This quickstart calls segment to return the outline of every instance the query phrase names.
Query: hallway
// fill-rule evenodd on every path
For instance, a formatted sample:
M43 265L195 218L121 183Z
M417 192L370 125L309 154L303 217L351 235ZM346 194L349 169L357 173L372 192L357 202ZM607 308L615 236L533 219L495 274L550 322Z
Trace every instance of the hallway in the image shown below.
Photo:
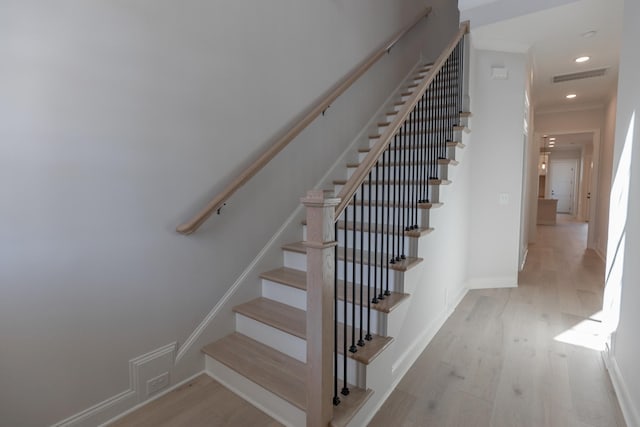
M602 303L604 263L593 251L585 251L587 228L585 223L574 222L567 216L559 215L557 226L538 226L538 242L530 246L525 269L519 274L519 288L470 291L406 375L374 418L370 426L387 426L542 427L600 427L625 425L599 351L603 344L598 335L599 313Z

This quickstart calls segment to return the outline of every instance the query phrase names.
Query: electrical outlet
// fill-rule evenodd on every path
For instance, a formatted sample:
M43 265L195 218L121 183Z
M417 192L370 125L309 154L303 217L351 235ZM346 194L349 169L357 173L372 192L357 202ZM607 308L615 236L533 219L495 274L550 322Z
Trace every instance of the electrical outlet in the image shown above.
M164 373L147 381L147 395L150 396L156 393L165 388L169 386L169 372L164 372Z

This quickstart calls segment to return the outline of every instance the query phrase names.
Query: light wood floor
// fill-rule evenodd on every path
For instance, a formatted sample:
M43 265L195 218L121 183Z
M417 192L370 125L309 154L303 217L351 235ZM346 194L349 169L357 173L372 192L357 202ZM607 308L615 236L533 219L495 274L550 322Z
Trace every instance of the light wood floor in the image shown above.
M203 374L192 381L172 391L114 423L111 427L207 427L215 426L220 427L262 426L271 427L281 426L281 424L230 391L213 379Z
M604 265L594 252L586 250L586 224L574 222L562 216L557 226L538 226L538 242L530 247L525 269L519 276L519 288L470 291L376 415L369 426L506 427L601 427L625 425L599 351L593 349L602 344L598 334L598 313L602 304Z

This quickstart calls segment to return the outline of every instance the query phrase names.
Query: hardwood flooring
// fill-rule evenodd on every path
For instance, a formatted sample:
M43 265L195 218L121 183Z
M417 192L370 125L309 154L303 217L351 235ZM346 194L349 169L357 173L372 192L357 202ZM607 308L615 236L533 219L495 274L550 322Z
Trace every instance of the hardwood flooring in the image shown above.
M526 266L520 275L518 288L470 291L372 420L369 426L506 427L621 427L625 424L599 351L603 343L598 331L604 279L604 262L593 252L586 249L587 224L570 221L568 217L560 216L557 226L538 226L538 243L530 246Z
M112 427L221 427L259 426L272 427L281 426L281 424L230 391L213 379L204 374L186 384L170 392L110 425Z

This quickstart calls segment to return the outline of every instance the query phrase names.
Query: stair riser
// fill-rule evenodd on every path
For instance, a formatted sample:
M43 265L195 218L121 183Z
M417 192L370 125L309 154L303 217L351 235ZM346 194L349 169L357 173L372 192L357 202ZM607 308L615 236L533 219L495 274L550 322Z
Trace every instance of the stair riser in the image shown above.
M270 298L282 303L287 304L302 310L306 310L306 292L302 290L263 279L262 284L262 297ZM386 321L386 313L371 309L371 322L372 332L379 334L384 331L378 325L384 326ZM342 316L344 308L342 301L339 301L339 321L345 322ZM351 313L352 307L351 303L347 303L348 315L348 324L351 325ZM367 301L368 297L367 288L364 288L363 300ZM356 312L359 313L360 305L356 303ZM357 319L356 325L359 326L359 319ZM365 303L364 309L366 313L367 307ZM351 292L348 297L352 297ZM340 288L339 292L344 291ZM374 292L372 287L371 292ZM359 297L359 292L356 296ZM365 271L365 278L367 273Z
M364 208L364 222L369 223L369 210L371 210L371 224L383 224L382 217L384 213L385 223L389 223L388 218L393 215L394 216L398 214L402 215L408 210L404 208L377 206L372 207L365 205ZM429 209L417 209L417 225L425 228L429 226ZM356 216L357 222L360 222L360 217L361 207L358 203L356 207ZM349 221L351 221L351 214L353 205L349 205ZM388 208L389 214L386 212Z
M375 233L369 235L366 231L362 237L364 245L363 246L365 250L369 251L370 247L373 252L376 243L379 251L386 246L387 234ZM405 255L415 256L417 254L411 252L412 246L411 241L412 237L399 238ZM361 232L356 229L355 246L356 250L362 249L361 244ZM353 248L353 230L347 230L347 248ZM340 229L338 235L339 246L344 247L345 236L344 235L344 229ZM303 238L306 238L306 225L304 228ZM368 239L371 236L370 246ZM389 239L389 244L391 244L392 239ZM393 241L397 241L395 238Z
M447 147L441 152L434 153L436 156L448 159L455 160L456 158L455 147ZM409 150L404 150L406 158L407 159L421 158L418 156L425 156L423 149L407 149ZM368 152L358 152L358 162L362 163L367 156ZM382 159L380 162L380 169L382 166ZM370 145L373 147L374 143ZM392 160L394 157L392 155Z
M285 267L306 271L306 255L295 252L284 251L284 261ZM402 284L402 273L389 269L388 275L389 277L389 290L403 293ZM387 275L386 268L376 267L371 270L373 275L375 269L378 288L383 283L386 287ZM337 268L339 280L344 280L344 261L338 260ZM351 262L347 262L347 281L353 282L352 277L353 266ZM356 278L355 283L360 285L360 264L356 262ZM367 270L365 267L365 282L367 277Z
M436 132L420 132L420 133L404 135L398 139L398 144L404 143L405 144L410 144L414 143L420 145L424 145L425 143L434 144L439 141L442 142L442 138L452 140L460 140L462 130L456 130L452 129L447 132L443 131L444 137L440 136L436 140ZM379 137L371 138L368 138L368 147L372 148L379 142L380 138ZM393 146L395 140L391 139L391 145ZM395 155L395 150L392 153L392 160Z
M420 163L422 164L405 167L400 167L392 166L393 167L378 168L380 177L385 177L389 174L395 177L396 173L400 175L404 173L413 179L414 175L420 177L426 172L430 176L434 175L446 180L448 165L441 165L437 164L435 165L427 163ZM347 167L347 179L350 179L351 177L357 169L356 167ZM378 180L375 167L372 170L372 176L374 180ZM407 157L407 162L411 161L414 159Z
M265 279L262 279L262 296L288 305L306 311L307 306L306 295L306 291L293 287L285 285Z
M384 336L386 333L386 329L385 325L386 321L386 314L381 313L371 309L371 315L369 320L367 317L366 305L363 314L363 321L364 329L362 333L364 335L369 331L373 334ZM347 302L347 314L346 318L347 320L345 323L344 309L344 302L340 300L338 304L337 316L339 322L348 324L349 328L354 324L353 319L352 304ZM359 305L356 305L355 319L356 337L356 341L358 340L360 332L360 317ZM364 295L364 296L366 300L366 295Z
M205 359L205 370L207 374L257 407L263 410L269 415L286 425L295 426L302 426L306 424L306 413L290 403L264 388L206 354Z
M439 203L439 185L429 185L428 197L431 203ZM395 195L393 191L393 187L389 188L391 189L390 194L386 194L386 201L395 202L401 199L401 191L396 187ZM404 187L411 192L406 191L408 201L408 195L413 194L417 194L419 195L424 194L424 190L416 186ZM368 200L369 186L365 184L363 193L358 192L358 201L364 196L364 200ZM336 195L339 194L342 189L343 185L335 185L334 190ZM374 195L376 188L374 185L371 190Z
M457 114L450 117L444 114L438 115L430 114L421 109L413 113L413 119L417 121L412 125L415 126L414 130L419 129L425 129L426 126L441 128L445 126L449 123L455 123L466 126L468 123L468 118L459 117ZM384 126L378 126L377 130L379 134L385 133L389 125ZM392 122L396 115L386 117L386 121Z
M291 335L263 323L236 313L236 331L277 350L289 356L306 363L306 340ZM359 377L359 363L350 358L347 358L347 379L349 383L360 386L362 381ZM343 367L343 358L342 354L338 354L338 366ZM338 369L338 375L339 379L343 380L343 369Z

